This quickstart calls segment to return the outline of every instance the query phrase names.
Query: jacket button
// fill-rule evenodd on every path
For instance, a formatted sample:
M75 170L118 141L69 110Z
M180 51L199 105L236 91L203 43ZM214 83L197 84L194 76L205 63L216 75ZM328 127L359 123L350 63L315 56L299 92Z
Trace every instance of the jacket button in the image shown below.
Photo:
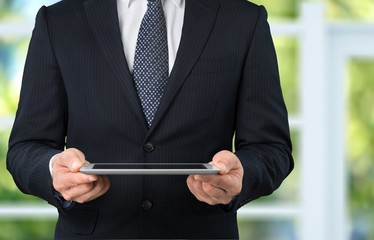
M150 200L146 200L142 202L142 208L145 210L150 210L151 209L153 205L151 201Z
M151 143L149 142L144 145L144 150L147 152L152 152L155 148L155 146Z

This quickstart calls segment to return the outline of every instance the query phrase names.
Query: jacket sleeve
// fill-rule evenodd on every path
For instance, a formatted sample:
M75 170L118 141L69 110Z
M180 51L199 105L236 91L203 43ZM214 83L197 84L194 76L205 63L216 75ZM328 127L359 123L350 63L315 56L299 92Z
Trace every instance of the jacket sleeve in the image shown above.
M16 184L22 192L37 196L57 206L56 198L54 196L49 168L49 162L51 157L64 149L67 115L67 99L57 61L55 57L49 37L47 18L47 8L43 6L39 11L36 18L36 22L30 43L25 66L19 103L16 117L9 141L9 147L7 157L7 169L12 175Z
M262 196L270 194L279 187L281 183L293 168L293 159L291 153L291 145L288 121L288 116L281 89L279 77L277 59L267 19L267 13L264 7L259 7L259 13L251 44L247 56L243 70L239 96L237 106L235 142L236 154L242 163L244 170L243 188L241 194L237 197L233 203L233 207L236 209L253 200Z

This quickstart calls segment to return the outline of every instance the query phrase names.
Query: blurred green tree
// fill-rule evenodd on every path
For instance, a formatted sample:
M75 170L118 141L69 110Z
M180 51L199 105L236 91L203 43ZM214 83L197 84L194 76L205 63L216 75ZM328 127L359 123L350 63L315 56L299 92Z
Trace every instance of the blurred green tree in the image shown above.
M374 239L374 228L372 223L374 222L374 208L373 204L374 200L374 113L372 109L374 96L374 59L370 60L364 59L353 59L349 65L349 78L347 86L348 100L348 121L346 137L347 148L349 187L349 208L348 210L351 216L351 220L354 228L362 234L369 235L369 239Z

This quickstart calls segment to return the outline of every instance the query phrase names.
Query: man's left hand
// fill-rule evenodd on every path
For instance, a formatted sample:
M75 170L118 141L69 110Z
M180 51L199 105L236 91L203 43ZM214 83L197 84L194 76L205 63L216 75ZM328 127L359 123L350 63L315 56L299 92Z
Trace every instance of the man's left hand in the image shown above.
M211 164L217 166L220 170L220 174L212 175L190 175L187 179L187 184L192 194L200 201L207 203L211 205L224 204L229 204L235 196L236 196L240 193L242 188L243 170L242 164L235 154L229 151L221 151L216 154L213 158Z

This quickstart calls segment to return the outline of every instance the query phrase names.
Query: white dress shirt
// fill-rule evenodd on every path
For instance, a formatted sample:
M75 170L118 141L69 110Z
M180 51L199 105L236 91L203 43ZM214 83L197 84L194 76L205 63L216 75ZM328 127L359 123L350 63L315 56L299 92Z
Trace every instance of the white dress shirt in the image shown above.
M135 51L138 34L141 22L147 10L147 0L117 0L118 16L124 51L130 72L133 73L133 68ZM166 20L169 56L169 75L173 67L175 60L181 37L184 17L185 4L185 0L161 0L163 7Z

